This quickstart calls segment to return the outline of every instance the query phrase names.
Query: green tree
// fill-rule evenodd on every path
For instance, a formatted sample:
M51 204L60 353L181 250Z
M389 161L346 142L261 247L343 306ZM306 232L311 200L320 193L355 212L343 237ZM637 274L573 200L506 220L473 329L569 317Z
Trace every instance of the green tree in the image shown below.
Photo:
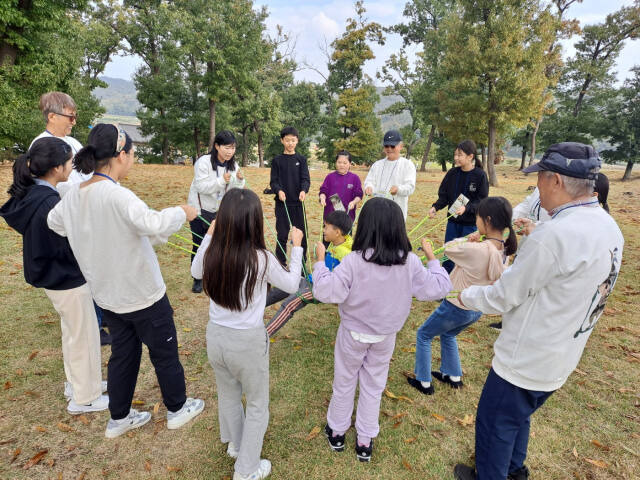
M496 154L497 139L513 128L522 127L534 115L548 83L545 71L547 50L555 35L554 20L548 7L543 8L538 0L461 0L459 9L446 20L446 52L442 64L442 72L448 80L439 94L444 118L451 122L459 120L461 113L486 120L488 154L487 165L490 184L495 187L498 183L494 165Z
M636 66L632 69L633 77L626 80L615 99L609 103L606 114L608 136L608 140L614 148L605 150L601 153L608 162L626 161L626 168L622 180L630 180L634 163L640 163L640 66Z
M380 156L380 141L381 137L380 122L373 110L379 99L371 79L363 73L363 66L366 61L375 58L369 42L374 41L380 44L384 44L383 28L375 22L369 22L365 16L366 11L362 0L355 2L356 18L348 18L346 29L342 36L334 40L331 45L333 51L328 65L329 75L327 82L328 95L330 99L327 105L327 129L323 129L324 143L324 158L330 166L334 160L336 149L340 150L344 149L350 152L355 163L362 164L371 164Z

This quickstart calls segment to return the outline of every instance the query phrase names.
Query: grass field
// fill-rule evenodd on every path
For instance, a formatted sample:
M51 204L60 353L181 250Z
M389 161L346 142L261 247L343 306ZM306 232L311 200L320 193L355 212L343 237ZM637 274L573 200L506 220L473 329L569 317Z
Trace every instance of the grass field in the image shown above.
M187 254L164 245L157 248L179 335L180 355L186 374L188 395L205 398L206 408L198 420L175 432L166 430L166 413L146 350L135 395L136 408L154 412L152 423L115 440L104 439L107 412L70 417L65 410L59 319L43 291L29 287L23 280L20 236L0 221L0 478L117 479L231 479L234 465L219 440L215 385L205 348L205 327L208 320L208 301L204 294L192 295ZM347 433L348 450L340 454L332 453L319 429L324 426L333 373L332 344L339 321L336 305L309 305L280 331L271 347L271 416L262 454L273 462L273 479L452 479L452 467L459 462L472 462L476 405L490 364L496 332L486 325L498 318L486 317L460 335L460 344L466 387L459 392L436 384L436 395L426 398L407 385L403 372L413 370L416 329L438 304L414 301L410 317L399 335L388 379L388 394L382 398L381 430L371 464L360 464L353 453L354 431ZM611 211L624 233L626 243L620 278L603 316L593 333L577 370L533 418L528 463L534 479L586 479L639 478L640 466L640 231L640 178L620 183L621 171L611 172ZM124 183L155 209L185 202L193 169L181 166L135 165ZM409 200L409 229L424 217L434 199L443 172L433 170L418 174L417 191ZM503 195L516 204L535 183L535 176L525 177L512 167L499 166L500 188L492 188L491 195ZM261 195L267 218L273 223L273 199L261 193L267 185L269 170L246 169L249 186ZM319 238L321 209L314 201L307 202L310 237ZM4 202L11 177L10 165L0 166L0 201ZM312 170L311 200L328 171ZM440 227L430 237L440 245L444 230ZM434 345L434 366L438 366L439 345ZM103 362L106 366L110 348L103 347ZM271 316L276 308L269 308L264 316ZM267 243L274 243L267 229ZM364 179L365 170L355 170Z

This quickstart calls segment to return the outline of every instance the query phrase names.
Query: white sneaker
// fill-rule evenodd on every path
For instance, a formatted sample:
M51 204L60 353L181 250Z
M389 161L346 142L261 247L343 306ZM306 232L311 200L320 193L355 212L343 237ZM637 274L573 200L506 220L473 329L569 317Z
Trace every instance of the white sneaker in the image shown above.
M270 474L271 470L271 462L265 459L261 459L258 470L248 475L242 475L238 472L234 472L233 480L260 480L266 478Z
M67 410L71 415L78 415L84 413L102 411L107 409L109 404L109 397L106 395L102 395L95 400L89 403L85 404L79 404L72 400L68 403Z
M181 409L176 412L167 411L167 429L178 429L202 412L204 408L204 401L200 399L187 398L185 403Z
M73 393L73 387L71 383L66 381L64 383L64 395L68 403L71 399L72 401ZM107 390L107 381L102 381L101 384L101 393L105 393Z
M115 438L125 433L130 430L144 426L151 418L151 414L148 412L139 412L135 409L131 408L128 416L122 419L118 420L109 419L105 433L106 438Z
M239 448L235 446L235 445L232 441L228 442L227 455L232 458L237 458L239 454Z

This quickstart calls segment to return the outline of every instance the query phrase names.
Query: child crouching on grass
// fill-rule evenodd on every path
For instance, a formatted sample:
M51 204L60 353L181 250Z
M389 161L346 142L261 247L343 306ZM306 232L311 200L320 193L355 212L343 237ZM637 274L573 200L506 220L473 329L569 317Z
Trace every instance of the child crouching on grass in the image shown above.
M290 271L285 270L275 256L266 250L263 231L263 212L258 196L250 190L232 189L222 198L215 223L211 225L198 250L192 264L191 273L195 279L202 279L204 291L211 298L206 336L208 358L215 372L217 389L220 432L222 443L228 443L227 454L236 459L233 480L256 480L266 478L271 470L271 462L260 458L264 436L269 421L269 340L263 321L268 282L291 294L297 289L302 265L302 231L294 227L291 231L292 246ZM246 415L242 401L243 393L246 398Z
M378 420L382 393L386 385L388 370L395 343L396 334L403 326L409 314L413 296L420 300L434 300L444 297L451 289L451 283L446 272L435 258L428 242L424 239L422 246L429 261L426 269L418 257L410 252L411 245L407 235L402 210L393 201L382 198L372 198L362 208L351 254L347 255L332 273L324 264L325 250L321 242L316 245L318 261L314 266L313 279L313 293L318 300L327 303L338 303L341 320L336 339L334 355L335 366L332 396L328 410L325 431L333 451L344 451L345 432L350 428L356 387L359 383L360 389L356 419L356 454L359 461L368 462L371 458L374 438L379 432Z
M329 243L329 249L325 256L325 264L329 270L333 270L347 254L351 252L353 241L350 233L352 226L352 221L349 215L342 211L333 211L326 217L323 233L324 241ZM295 293L290 295L275 287L269 290L267 297L267 307L285 298L279 309L267 325L267 332L271 337L293 317L294 313L303 308L314 299L311 289L311 284L307 278L301 278L298 289Z
M515 252L517 248L516 236L511 226L512 207L504 197L487 197L479 203L476 216L476 224L478 231L471 234L466 241L458 238L445 244L445 255L455 263L455 267L451 273L451 280L455 291L460 291L472 285L490 285L496 281L507 267L507 257ZM417 331L415 371L416 378L408 378L408 383L423 394L430 395L434 394L434 387L430 384L433 377L455 389L463 387L462 370L456 339L457 335L480 318L481 312L471 310L461 305L457 298L444 300ZM441 353L441 365L439 371L431 371L431 343L434 337L440 335ZM510 232L505 242L504 235L506 231ZM485 239L480 242L481 234Z

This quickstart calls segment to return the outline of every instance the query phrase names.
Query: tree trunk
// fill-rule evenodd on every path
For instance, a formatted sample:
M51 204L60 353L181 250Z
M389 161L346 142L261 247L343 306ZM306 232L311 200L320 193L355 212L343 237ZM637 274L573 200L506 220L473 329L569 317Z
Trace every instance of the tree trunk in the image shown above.
M581 108L581 104L586 94L586 92L591 82L592 78L591 74L587 74L587 76L580 91L580 92L573 110L573 117L577 117Z
M631 174L634 162L631 160L630 159L627 163L626 168L624 174L622 178L622 181L630 180L631 176Z
M264 152L263 137L263 133L261 129L256 124L256 130L258 137L257 141L258 143L258 150L259 166L260 168L264 167Z
M246 126L242 128L243 144L241 166L245 168L248 162L248 149L247 134L248 126Z
M209 113L210 117L209 128L209 144L208 142L209 151L213 151L213 146L216 133L216 101L209 98Z
M528 138L529 138L530 134L527 130L525 138L525 146L522 147L522 149L521 164L519 170L523 170L525 167L527 150L526 146Z
M487 164L486 153L486 149L485 145L481 144L480 146L481 152L481 159L482 167L485 172L487 171Z
M435 125L432 125L430 131L426 148L422 158L420 169L421 173L426 171L426 163L427 163L435 132ZM443 171L446 171L446 167L447 166L443 165Z
M495 118L490 117L488 125L488 139L489 143L488 147L487 162L489 181L490 186L495 187L499 186L496 174L495 167L496 141L497 130L495 122Z
M199 134L199 129L198 127L194 127L193 132L193 137L195 148L196 155L196 159L200 157L201 155L200 145Z
M161 127L162 137L162 164L169 164L169 155L168 148L169 150L168 134L168 129L165 121L165 111L162 107L160 110L160 116L163 120L162 129Z
M532 163L535 157L536 151L536 139L540 124L540 120L537 120L534 126L534 129L531 135L531 143L530 152L531 152L529 161L528 165L530 166Z

